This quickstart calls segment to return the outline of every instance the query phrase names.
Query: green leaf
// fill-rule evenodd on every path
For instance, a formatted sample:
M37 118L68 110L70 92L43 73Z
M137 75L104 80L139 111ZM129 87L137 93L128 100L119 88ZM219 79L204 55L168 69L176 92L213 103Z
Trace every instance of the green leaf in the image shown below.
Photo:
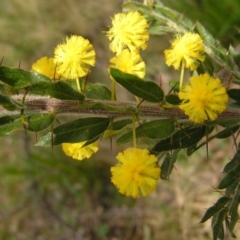
M167 153L165 158L164 158L163 162L161 166L161 179L167 179L165 180L169 179L169 175L170 175L174 166L175 161L176 162L178 154L180 150L179 149L174 151L173 150L173 154Z
M70 85L65 82L61 81L55 81L53 82L38 82L34 84L30 87L29 92L39 95L48 95L55 98L63 100L76 100L83 101L85 97L84 96L84 95L77 91L73 89Z
M220 132L215 135L216 138L221 139L227 138L233 135L239 128L239 126L235 126L233 127L224 129L224 130Z
M23 129L22 121L20 115L15 115L11 116L5 116L0 118L0 137L12 134L13 133L18 130Z
M236 236L231 229L230 222L228 218L228 216L226 216L225 219L226 227L228 230L232 238L236 238ZM237 220L235 223L236 225ZM231 219L232 221L232 218Z
M222 208L216 215L213 220L212 223L213 236L213 240L217 240L219 238L222 240L223 240L224 236L223 222L225 217L228 210L227 208Z
M20 108L20 104L11 99L10 97L6 95L0 94L0 105L2 105L2 107L10 111L14 111L18 105Z
M227 92L228 96L234 100L238 102L240 102L240 89L228 89Z
M89 83L88 82L85 93L86 97L86 98L100 100L111 100L111 92L105 85L98 83L93 83L95 84Z
M10 68L2 66L0 66L0 80L5 83L15 88L15 89L19 89L27 87L33 84L34 83L42 81L46 82L50 82L51 80L47 77L45 75L39 74L35 72L30 72L22 70L23 69Z
M132 119L121 119L123 120L114 121L112 126L112 130L115 131L121 130L123 128L127 125L132 123Z
M93 117L91 118L85 118L72 121L65 124L63 124L53 129L53 137L49 133L41 138L39 140L36 146L51 146L51 144L56 145L63 143L73 143L85 141L92 141L93 139L97 139L108 127L110 120L107 118Z
M112 77L121 85L127 89L130 92L136 96L150 102L162 102L164 97L164 93L162 89L155 83L151 81L147 81L140 78L134 75L122 72L121 70L114 68L110 68L110 72Z
M223 172L227 173L231 171L237 167L239 164L240 166L240 151L237 151L233 158L230 162L226 164L223 170Z
M30 131L34 131L35 132L40 131L50 126L54 120L54 114L50 113L46 114L34 114L30 116L25 117L25 122L27 122L26 129Z
M170 95L166 95L165 98L166 102L167 102L173 105L179 105L181 102L180 97L179 99L178 95L172 94L168 94Z
M220 198L219 198L217 202L214 205L207 209L207 210L201 220L200 223L204 223L206 221L215 214L226 205L229 201L230 200L229 197L224 196Z
M218 187L218 189L223 189L229 187L229 186L237 181L238 181L238 177L240 177L240 165L239 165L231 171L227 173L221 181Z
M238 119L233 119L227 120L223 119L225 120L219 120L211 122L215 125L215 122L218 126L219 125L225 128L231 128L237 126L239 126L240 124L240 120Z
M181 129L175 133L171 136L166 139L162 140L155 145L151 151L152 152L160 152L165 151L182 148L186 148L196 144L205 134L206 128L205 126L193 127L190 126L183 129Z
M149 122L144 123L138 127L136 129L136 137L138 138L147 137L153 139L162 139L167 137L173 133L175 129L174 123L176 122L172 119L159 119L161 120L156 120ZM130 141L132 141L132 131L123 135L119 138L117 140L117 144L121 144L126 143Z

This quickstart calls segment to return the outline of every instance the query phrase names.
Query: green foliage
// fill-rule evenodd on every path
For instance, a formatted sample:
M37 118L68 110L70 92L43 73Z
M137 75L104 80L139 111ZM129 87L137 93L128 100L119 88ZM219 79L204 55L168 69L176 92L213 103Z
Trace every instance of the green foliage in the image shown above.
M205 134L206 128L205 126L195 127L190 126L179 130L176 132L171 136L165 139L158 142L151 150L151 152L156 153L164 151L172 150L174 149L187 148L197 143Z
M45 131L34 146L49 147L63 143L85 142L85 146L105 136L111 138L116 135L116 143L120 145L141 139L145 140L151 153L157 156L161 162L161 179L169 180L182 148L190 155L214 139L225 139L233 136L236 146L240 122L239 118L240 88L227 89L227 93L232 102L224 113L215 121L207 121L202 124L195 124L189 120L178 107L181 102L177 94L179 90L179 82L171 80L169 84L170 89L166 91L153 81L143 79L115 68L109 70L113 82L116 82L126 89L128 93L143 100L139 102L126 102L121 99L113 100L111 91L106 84L98 83L91 83L85 82L86 86L82 86L82 92L78 91L70 84L71 80L52 80L43 75L29 71L1 66L0 71L0 102L2 114L0 118L0 137L7 136L19 130L34 132ZM202 24L193 22L188 19L182 14L166 7L159 0L157 5L152 8L136 2L128 2L123 5L125 9L137 10L145 15L150 25L150 34L158 36L168 34L177 36L189 31L197 32L203 40L206 52L206 59L193 74L200 74L206 72L212 75L217 75L227 85L228 79L240 86L240 56L231 45L227 50L209 32ZM202 223L212 218L213 240L224 239L225 230L224 223L231 236L235 238L234 228L239 219L238 211L240 191L239 181L240 177L240 156L238 146L235 154L231 161L227 163L223 170L224 175L217 188L222 191L222 195L213 206L209 207L201 220ZM45 180L46 173L42 172L39 178L43 181L41 192L48 181L64 183L71 190L72 179L68 180L68 176L62 176L60 170L64 168L67 174L77 176L78 171L59 162L46 162L41 163L51 169L57 166L58 172L52 175L50 179ZM97 231L99 236L104 236L109 229L103 224ZM79 114L75 120L63 117L62 114L68 115ZM33 175L37 173L38 169L29 167L27 173ZM135 119L139 120L139 126L134 130L132 125L136 124ZM221 77L221 70L231 77ZM225 116L226 112L231 113L231 117ZM88 176L88 170L84 169Z
M73 143L77 142L90 141L90 143L93 139L95 140L100 137L103 132L107 129L110 122L111 121L107 118L100 118L95 117L91 118L84 118L72 121L61 125L53 129L53 135L48 133L41 138L40 138L38 143L37 146L46 146L57 145L63 143Z
M174 132L175 128L174 124L174 120L170 119L163 119L161 120L156 120L149 122L144 123L140 125L140 126L136 128L136 137L139 138L143 138L143 137L151 139L163 139L169 136ZM129 132L123 135L119 138L117 140L117 144L121 144L126 143L133 140L132 137L132 131Z
M30 93L39 95L44 96L48 96L48 95L55 98L63 100L76 100L83 101L84 99L84 95L75 90L66 83L62 81L55 81L53 82L39 82L35 83L30 86L29 91Z
M124 87L130 92L136 96L150 102L162 102L164 95L164 93L162 89L155 83L151 81L148 81L141 79L134 75L122 72L121 70L115 68L111 68L110 71L112 77L120 84Z
M33 72L23 71L25 70L20 69L10 68L2 66L0 66L0 77L1 81L11 86L16 89L20 89L25 88L32 85L33 84L39 82L50 82L51 80L47 77L44 75Z

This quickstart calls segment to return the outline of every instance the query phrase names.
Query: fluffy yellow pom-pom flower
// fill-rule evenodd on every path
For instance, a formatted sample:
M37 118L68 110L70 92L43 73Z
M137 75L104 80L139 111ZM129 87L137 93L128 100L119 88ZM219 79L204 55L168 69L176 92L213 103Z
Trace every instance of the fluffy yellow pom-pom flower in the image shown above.
M82 146L87 142L81 142L79 143L64 143L62 144L62 148L64 152L66 155L78 160L82 160L86 158L90 158L92 155L98 151L98 142L95 142L84 147Z
M56 73L56 64L54 62L53 58L45 56L39 59L34 63L33 62L31 70L38 73L42 74L50 78L51 79L59 79L60 76Z
M226 104L228 100L228 96L225 89L222 85L220 79L212 77L207 73L197 76L192 76L190 79L190 84L184 86L179 93L179 98L184 102L179 106L185 113L185 114L189 116L189 119L196 123L202 123L206 120L210 120L212 121L217 119L218 115L223 112L226 108Z
M112 20L112 28L107 32L107 36L111 42L110 45L110 50L118 55L122 52L124 48L127 48L131 50L129 51L135 51L139 49L144 49L147 47L146 42L148 41L149 37L148 31L147 31L149 26L146 20L140 13L136 12L128 12L126 13L120 13L116 14Z
M110 61L110 63L114 64L114 67L116 67L122 71L126 73L133 74L141 78L142 78L145 76L146 68L145 64L140 55L136 52L131 52L127 49L124 49L120 55L112 58Z
M173 42L171 48L164 51L167 65L170 66L172 65L174 68L178 70L182 62L184 64L185 68L188 68L193 71L193 70L197 69L198 65L199 65L199 61L203 62L205 60L205 56L204 55L205 51L202 39L199 35L195 33L188 32L181 36L177 36L175 40Z
M128 196L135 198L148 195L150 193L155 189L157 185L157 181L160 176L160 169L157 165L157 159L154 155L150 155L148 150L144 149L134 148L130 148L118 154L116 158L119 162L117 165L111 168L112 177L111 180L116 187L118 188L119 192Z
M60 44L55 48L54 55L54 61L57 66L57 73L63 77L69 79L76 79L80 77L86 76L89 70L89 67L95 65L95 57L96 55L94 50L92 44L90 44L88 40L80 36L73 35L69 38L66 38L66 42L64 44Z

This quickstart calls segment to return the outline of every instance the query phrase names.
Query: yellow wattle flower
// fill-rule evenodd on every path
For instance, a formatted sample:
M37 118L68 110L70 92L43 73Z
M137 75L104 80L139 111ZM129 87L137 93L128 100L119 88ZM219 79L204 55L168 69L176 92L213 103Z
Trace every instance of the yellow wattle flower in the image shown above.
M50 78L51 79L58 79L61 77L57 74L56 69L56 64L54 62L53 58L45 56L36 61L36 62L32 64L31 70L38 73L42 74Z
M188 32L181 36L177 36L175 40L172 42L171 49L168 49L164 51L165 56L167 65L170 66L172 65L176 70L178 70L181 64L182 63L183 63L185 68L188 68L193 71L194 70L198 67L200 60L202 63L205 59L205 55L204 57L205 50L204 46L203 41L199 35L195 33Z
M193 76L189 79L190 83L184 86L179 93L179 97L182 101L182 104L179 105L180 109L184 111L187 116L188 114L189 119L196 123L202 123L206 120L212 121L217 119L218 115L226 109L226 105L228 100L228 96L225 89L222 85L220 79L212 77L207 73L197 76Z
M54 54L54 61L57 66L57 73L63 77L67 79L76 79L80 77L86 76L88 72L90 67L95 65L95 60L96 54L91 43L88 40L76 35L72 35L70 38L66 38L66 42L58 45L55 49Z
M112 28L107 32L107 36L111 42L110 43L110 50L115 53L116 53L117 57L123 50L123 49L127 48L131 51L135 51L140 49L144 49L147 47L146 42L147 42L149 38L148 29L149 26L146 20L140 13L136 12L127 12L125 13L120 13L116 14L112 20Z
M82 146L87 142L73 143L64 143L62 144L62 148L64 152L66 155L78 160L82 160L86 158L90 158L92 155L98 151L98 143L97 141L95 142L90 144L84 147Z
M112 177L111 180L116 187L118 188L119 192L127 196L132 196L130 197L137 198L142 196L146 196L152 192L156 188L157 184L157 180L159 179L161 170L157 165L158 160L154 155L150 155L149 151L147 149L131 148L127 148L124 152L120 152L116 157L119 162L117 165L111 168Z
M126 73L132 74L137 76L140 78L144 78L146 71L146 67L144 62L138 52L131 52L127 49L124 49L120 55L118 56L113 57L110 61L113 65L113 67L116 67L122 71Z

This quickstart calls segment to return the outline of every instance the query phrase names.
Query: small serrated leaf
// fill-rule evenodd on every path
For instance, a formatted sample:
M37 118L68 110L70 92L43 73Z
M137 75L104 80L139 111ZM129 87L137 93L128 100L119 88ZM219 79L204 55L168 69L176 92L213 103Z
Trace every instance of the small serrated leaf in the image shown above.
M110 68L110 73L113 78L121 85L134 95L143 99L150 102L162 102L164 97L164 93L162 89L155 83L151 81L148 81L141 79L135 75L130 74L122 72L121 70L114 68Z

